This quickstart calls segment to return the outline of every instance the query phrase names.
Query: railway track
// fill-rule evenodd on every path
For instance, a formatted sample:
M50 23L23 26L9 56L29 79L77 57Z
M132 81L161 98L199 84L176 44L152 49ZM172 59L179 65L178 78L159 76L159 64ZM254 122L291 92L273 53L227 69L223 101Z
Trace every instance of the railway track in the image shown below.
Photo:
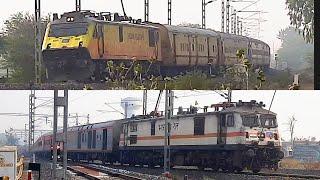
M221 171L215 172L209 169L203 170L199 170L195 168L184 169L188 167L179 167L172 169L172 172L173 176L178 175L178 179L184 177L184 175L188 175L189 179L202 179L200 178L203 174L205 177L209 177L212 175L218 174L222 176L223 177L227 175L234 177L240 176L239 177L239 179L245 178L244 179L251 177L253 179L257 178L260 179L265 179L269 177L271 177L281 179L318 179L320 180L320 173L319 175L297 174L281 172L265 172L253 173L248 171L238 172L239 173L234 172L230 173L231 172L223 172ZM162 174L162 168L155 168L141 167L133 166L135 167L120 165L103 165L99 163L91 163L91 166L95 166L97 167L104 168L119 169L117 170L122 171L135 172L145 174L151 174L155 176L160 177ZM149 178L147 177L143 179L152 179L154 178ZM222 179L220 178L213 178L216 179ZM207 179L209 178L204 178Z
M119 169L111 168L95 164L84 164L83 163L76 165L68 166L68 169L78 174L91 180L97 180L109 178L123 180L121 179L128 180L142 180L151 179L155 180L159 179L160 180L165 179L165 178L158 176L149 175L138 173L128 171Z
M238 174L251 175L267 177L275 177L288 178L292 178L309 179L320 179L320 176L314 175L310 175L294 174L278 173L270 173L260 172L255 174L251 172L242 172L240 173L235 173Z

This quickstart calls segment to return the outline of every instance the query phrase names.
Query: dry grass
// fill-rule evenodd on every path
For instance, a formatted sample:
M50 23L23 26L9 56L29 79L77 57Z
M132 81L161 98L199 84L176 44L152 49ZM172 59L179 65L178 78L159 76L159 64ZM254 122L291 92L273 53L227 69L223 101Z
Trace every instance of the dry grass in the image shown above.
M297 160L288 158L284 159L280 162L280 168L287 169L295 169L312 170L320 170L320 162L316 163L309 163L301 162Z

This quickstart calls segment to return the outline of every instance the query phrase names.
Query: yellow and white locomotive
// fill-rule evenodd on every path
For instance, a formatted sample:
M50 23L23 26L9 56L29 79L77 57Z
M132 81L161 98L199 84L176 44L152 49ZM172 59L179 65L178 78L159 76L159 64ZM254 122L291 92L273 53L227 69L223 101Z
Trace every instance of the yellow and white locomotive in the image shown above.
M56 15L54 20L48 24L42 47L44 62L47 72L48 81L76 80L85 80L92 76L96 79L103 79L109 76L107 69L109 61L116 65L122 65L130 69L133 63L138 63L146 70L147 74L171 76L186 72L195 69L200 70L209 74L216 73L215 68L227 66L231 66L238 63L237 50L242 49L246 49L246 54L251 63L256 67L269 68L270 60L270 47L265 43L258 40L243 36L224 33L212 30L145 22L130 19L115 14L113 20L110 13L94 13L90 11L64 13L59 19Z

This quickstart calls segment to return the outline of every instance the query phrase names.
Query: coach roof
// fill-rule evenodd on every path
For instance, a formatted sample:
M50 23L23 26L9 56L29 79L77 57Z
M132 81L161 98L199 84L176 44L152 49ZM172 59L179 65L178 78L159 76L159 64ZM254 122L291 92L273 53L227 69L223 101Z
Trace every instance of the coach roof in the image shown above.
M220 35L216 32L212 30L203 29L190 27L182 26L176 26L168 25L164 25L168 30L169 31L175 33L175 32L178 33L182 33L196 35L207 35L214 36L218 36Z

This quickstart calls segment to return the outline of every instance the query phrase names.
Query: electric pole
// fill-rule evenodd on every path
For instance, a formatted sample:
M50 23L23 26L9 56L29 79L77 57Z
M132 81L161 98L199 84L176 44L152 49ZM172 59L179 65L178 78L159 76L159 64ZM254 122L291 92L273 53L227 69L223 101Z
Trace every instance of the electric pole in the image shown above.
M76 0L76 10L77 12L81 11L81 0Z
M34 126L35 118L35 98L36 100L35 94L35 90L31 90L31 92L29 96L29 142L28 140L29 146L29 151L31 151L32 146L34 143L34 136L35 124Z
M228 103L231 103L232 101L232 91L230 90L228 90Z
M164 173L169 172L170 172L170 141L171 125L170 121L173 114L173 100L174 94L172 90L166 90L165 101L165 129L164 148Z
M67 135L68 115L68 90L64 90L64 95L63 97L59 97L58 94L58 90L54 90L54 116L53 139L53 179L56 179L56 175L57 153L57 136L58 116L58 107L63 107L64 109L63 122L63 163L64 175L64 179L66 179L67 163Z
M221 18L222 16L221 23L221 32L224 32L225 30L225 26L224 28L225 22L225 4L224 0L222 0L222 10L221 11L222 13Z
M171 25L172 17L172 0L168 0L168 25Z
M144 20L145 22L149 22L149 0L144 0Z
M226 7L226 32L229 33L230 33L229 29L230 25L230 0L227 0Z
M205 0L202 0L202 28L205 29L206 28L205 25L206 27L205 22L206 16L205 18L206 12L205 14L205 9L206 3L205 5Z
M35 55L34 53L35 59L35 82L36 84L40 84L41 82L41 77L42 71L41 73L42 65L42 49L41 51L42 42L41 23L41 8L40 0L35 0L35 46Z
M147 115L147 90L144 90L143 93L143 115Z
M234 25L233 24L234 27L234 34L236 34L237 24L237 19L236 12L237 12L235 8L234 10L234 14L233 12L234 19L234 23L233 21Z
M79 118L78 120L79 117L77 112L76 114L76 126L80 125L79 124Z
M231 26L231 34L235 33L234 32L234 18L232 14L231 17L231 22L230 20ZM232 12L232 7L231 10Z
M239 16L237 16L237 35L240 35L240 23Z

